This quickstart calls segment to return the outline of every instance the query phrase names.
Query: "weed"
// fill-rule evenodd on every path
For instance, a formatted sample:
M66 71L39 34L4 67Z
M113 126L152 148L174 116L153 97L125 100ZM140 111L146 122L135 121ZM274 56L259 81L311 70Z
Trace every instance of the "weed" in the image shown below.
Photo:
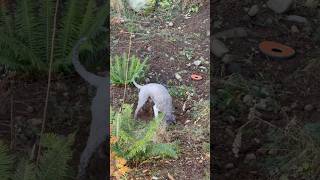
M194 94L194 88L191 86L181 85L183 86L171 86L169 89L169 94L174 97L182 98L186 98L188 95L189 94Z
M111 59L111 68L110 66L111 72L111 80L112 84L127 84L131 82L132 82L133 78L139 77L143 77L147 68L146 64L147 60L146 58L143 62L139 61L141 60L135 56L131 56L129 59L126 54L121 55L123 56L115 56L115 57Z
M191 60L193 57L193 53L194 49L190 48L187 48L182 51L180 51L180 55L186 56L185 57L189 60Z
M263 148L276 151L278 155L269 157L264 161L264 165L272 177L280 177L284 179L307 179L314 180L319 179L320 175L320 131L320 123L308 123L301 127L294 121L291 121L283 130L277 129L270 129L268 135L269 143Z

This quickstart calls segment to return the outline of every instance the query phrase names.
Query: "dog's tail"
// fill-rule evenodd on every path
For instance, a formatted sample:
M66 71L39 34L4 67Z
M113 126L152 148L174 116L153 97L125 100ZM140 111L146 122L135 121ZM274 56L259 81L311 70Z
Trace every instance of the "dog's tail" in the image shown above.
M134 79L132 80L134 81L132 81L135 87L138 87L136 88L141 89L142 86L136 83Z

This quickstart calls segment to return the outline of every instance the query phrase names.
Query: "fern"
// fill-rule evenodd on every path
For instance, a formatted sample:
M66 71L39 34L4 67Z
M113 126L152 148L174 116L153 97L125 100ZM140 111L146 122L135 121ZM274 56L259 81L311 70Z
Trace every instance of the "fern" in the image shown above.
M111 80L113 84L125 84L131 82L132 82L133 78L142 76L144 73L147 67L146 65L147 59L141 62L139 58L132 56L128 59L127 55L123 53L122 57L118 56L115 56L111 62L111 67L110 65L111 73Z
M42 73L47 71L50 53L52 37L53 19L55 7L55 0L43 0L39 2L35 0L21 0L16 2L16 7L15 12L9 12L5 6L0 7L0 64L7 65L10 69L14 69L23 72ZM54 54L53 71L70 71L71 63L71 51L74 44L80 37L87 36L90 40L86 42L80 51L87 50L85 56L95 60L97 52L105 49L107 45L105 41L106 31L103 27L109 14L106 10L106 4L98 8L94 0L66 0L58 8L59 15L57 20L58 24L56 38L54 44ZM11 17L10 13L14 14Z
M22 159L19 163L15 172L14 177L13 175L13 180L36 180L35 169L36 171L35 165L32 163L27 159Z
M52 134L46 134L43 139L42 145L46 148L47 148L47 150L42 157L39 164L39 170L37 174L38 178L42 180L55 180L67 177L67 172L69 171L69 167L67 163L71 158L72 151L70 146L73 144L74 138L74 134L70 135L66 140L63 140L57 137L56 135Z
M117 135L118 139L117 143L116 143L111 146L112 150L122 157L124 157L129 160L139 161L145 159L160 156L164 158L166 157L173 158L177 158L178 154L177 147L171 144L156 143L152 142L160 125L163 120L164 115L162 113L156 118L147 124L143 124L139 123L132 119L132 105L124 104L122 107L122 111L115 114L111 107L111 119L112 135Z
M171 144L163 144L162 143L158 144L150 145L150 149L149 147L147 153L146 151L147 156L153 157L156 156L167 157L178 158L178 156L176 146L174 149Z
M13 160L11 156L8 154L8 150L6 146L0 141L0 179L1 179L5 180L9 178L11 174L11 169L13 164Z

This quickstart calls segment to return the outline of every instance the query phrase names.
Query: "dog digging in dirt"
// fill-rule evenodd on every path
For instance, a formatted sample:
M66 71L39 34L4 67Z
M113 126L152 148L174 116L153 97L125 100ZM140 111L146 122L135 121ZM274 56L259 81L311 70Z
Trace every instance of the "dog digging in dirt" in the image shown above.
M143 86L136 83L134 79L133 80L133 84L139 89L138 102L134 115L134 119L137 119L137 115L139 111L143 106L145 104L149 97L151 98L154 104L153 109L155 118L156 116L157 118L159 111L164 113L164 119L167 124L172 124L176 123L175 117L173 114L172 98L169 93L168 91L163 85L155 83L151 83L143 85Z

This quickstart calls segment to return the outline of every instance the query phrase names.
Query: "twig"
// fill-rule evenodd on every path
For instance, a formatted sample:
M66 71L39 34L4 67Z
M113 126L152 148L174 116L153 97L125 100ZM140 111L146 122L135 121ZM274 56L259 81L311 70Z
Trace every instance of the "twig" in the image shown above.
M127 87L128 69L129 64L130 56L132 41L132 33L130 33L129 45L128 54L128 60L126 66L126 73L125 84L123 98L123 102L125 102Z
M39 140L39 145L37 155L36 165L38 165L40 157L41 147L41 139L43 135L45 129L45 125L47 113L48 102L50 89L51 81L51 75L53 59L54 44L56 28L57 13L59 4L59 0L56 0L55 12L54 17L53 27L53 31L51 45L50 60L49 64L48 77L48 82L46 94L45 104L43 114L43 118L41 130Z
M13 82L10 83L11 87L11 92L10 107L10 118L11 124L10 122L11 134L11 140L10 149L13 150L15 142L15 137L14 132L15 134L14 125L14 118L13 111L14 103L12 86Z

